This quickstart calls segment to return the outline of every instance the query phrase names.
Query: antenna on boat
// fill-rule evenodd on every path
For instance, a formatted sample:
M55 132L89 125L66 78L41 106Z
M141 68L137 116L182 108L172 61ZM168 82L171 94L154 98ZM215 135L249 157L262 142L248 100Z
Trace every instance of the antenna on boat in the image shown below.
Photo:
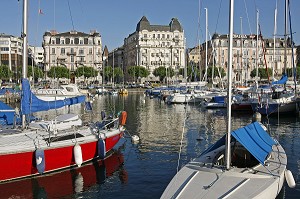
M22 33L23 43L23 62L22 73L22 77L23 79L27 78L27 67L28 59L27 61L28 53L27 36L27 31L28 21L27 17L28 13L28 0L24 0L23 3L23 29ZM26 118L25 114L22 114L22 128L25 128L26 122Z

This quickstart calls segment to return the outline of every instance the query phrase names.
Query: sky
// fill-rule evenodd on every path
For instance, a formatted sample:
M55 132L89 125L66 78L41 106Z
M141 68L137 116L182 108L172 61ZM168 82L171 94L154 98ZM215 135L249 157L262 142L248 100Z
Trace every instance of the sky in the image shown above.
M184 30L187 48L193 47L200 43L205 42L206 34L206 9L208 14L208 40L213 33L228 34L229 0L139 0L29 0L28 39L30 45L38 46L42 46L42 39L45 31L55 30L58 32L66 32L72 30L88 33L92 30L96 30L102 35L102 44L107 46L110 51L115 48L122 46L125 38L130 34L135 32L136 26L142 16L146 16L151 25L168 25L172 18L177 18L180 22ZM272 38L274 34L274 14L277 1L277 37L283 37L284 33L284 0L235 0L234 11L234 33L239 34L256 34L256 14L259 10L259 24L264 38ZM22 28L22 0L0 0L0 7L2 8L0 14L0 33L4 33L9 35L20 36ZM291 22L293 35L293 39L296 45L300 45L300 26L297 20L300 19L300 0L290 0L291 14Z

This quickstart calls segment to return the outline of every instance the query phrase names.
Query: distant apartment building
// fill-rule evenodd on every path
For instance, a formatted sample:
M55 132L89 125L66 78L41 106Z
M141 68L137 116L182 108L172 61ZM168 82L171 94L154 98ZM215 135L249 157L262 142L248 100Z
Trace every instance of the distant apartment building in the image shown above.
M43 67L44 63L44 51L43 47L41 47L29 46L29 57L31 57L34 61L33 65L37 66L41 68Z
M147 18L144 15L138 23L135 31L126 38L124 40L124 65L126 68L132 66L142 66L149 70L151 74L146 78L140 81L156 81L159 79L153 75L153 71L160 66L170 68L172 68L177 75L179 70L179 69L185 67L185 54L186 42L183 29L180 23L177 18L172 18L169 25L151 25ZM178 78L178 75L177 76L172 78Z
M286 43L283 38L276 38L274 43L274 38L262 39L259 36L258 41L256 35L244 35L234 34L233 39L233 77L235 81L242 81L249 80L251 71L257 68L265 68L267 66L272 71L274 71L274 77L280 77L284 71L284 58L285 44L287 49L286 68L293 68L292 57L292 49L290 40L288 39ZM228 51L229 35L214 34L212 38L208 43L207 63L207 67L213 66L222 67L227 73ZM199 63L199 57L195 54L200 54L200 68L204 73L206 66L206 55L205 51L206 47L206 42L200 45L200 53L198 47L190 50L188 56L189 62ZM296 62L296 48L294 48L295 64Z
M13 36L11 35L7 35L3 33L0 33L0 65L7 65L13 73L14 74L13 79L17 79L17 72L18 74L17 66L21 67L22 65L23 59L22 61L23 55L22 56L23 50L23 39L20 37Z
M102 45L101 36L97 31L92 31L88 34L82 32L74 31L59 33L55 31L51 31L49 32L45 32L43 36L44 62L44 69L46 72L50 70L51 67L56 66L63 66L67 67L71 71L75 71L78 67L82 66L86 66L93 67L97 70L100 70L102 67Z

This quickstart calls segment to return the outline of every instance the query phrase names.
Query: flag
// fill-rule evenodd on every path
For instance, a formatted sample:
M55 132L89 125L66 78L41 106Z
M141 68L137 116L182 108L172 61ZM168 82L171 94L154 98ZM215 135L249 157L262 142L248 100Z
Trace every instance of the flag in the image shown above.
M44 14L40 8L38 12L40 14Z

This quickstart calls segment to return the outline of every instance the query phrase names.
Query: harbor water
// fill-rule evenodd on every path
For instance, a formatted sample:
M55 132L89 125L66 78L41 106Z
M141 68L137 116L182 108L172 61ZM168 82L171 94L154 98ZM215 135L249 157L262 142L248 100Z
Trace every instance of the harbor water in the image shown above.
M70 110L64 109L56 111L48 111L40 115L46 119L54 116L58 113L69 111L79 113L85 122L100 120L101 116L100 112L104 109L108 116L123 110L128 112L126 127L126 133L124 137L111 154L104 160L93 161L79 168L73 168L37 177L0 184L0 198L94 198L111 199L120 198L124 199L159 198L172 178L181 167L197 156L226 132L226 109L205 110L197 104L187 105L182 104L174 105L168 105L156 98L151 99L140 93L129 93L129 96L96 96L92 103L93 107L93 112L85 112L84 107L80 106L71 107ZM300 172L300 118L295 116L286 116L277 118L262 118L262 122L270 129L271 135L279 141L286 151L288 158L287 168L292 171L297 186L293 190L285 183L281 192L277 198L285 198L292 199L300 198L299 176ZM232 130L252 122L252 113L234 113L232 117ZM140 139L137 143L130 141L133 135L138 135Z

